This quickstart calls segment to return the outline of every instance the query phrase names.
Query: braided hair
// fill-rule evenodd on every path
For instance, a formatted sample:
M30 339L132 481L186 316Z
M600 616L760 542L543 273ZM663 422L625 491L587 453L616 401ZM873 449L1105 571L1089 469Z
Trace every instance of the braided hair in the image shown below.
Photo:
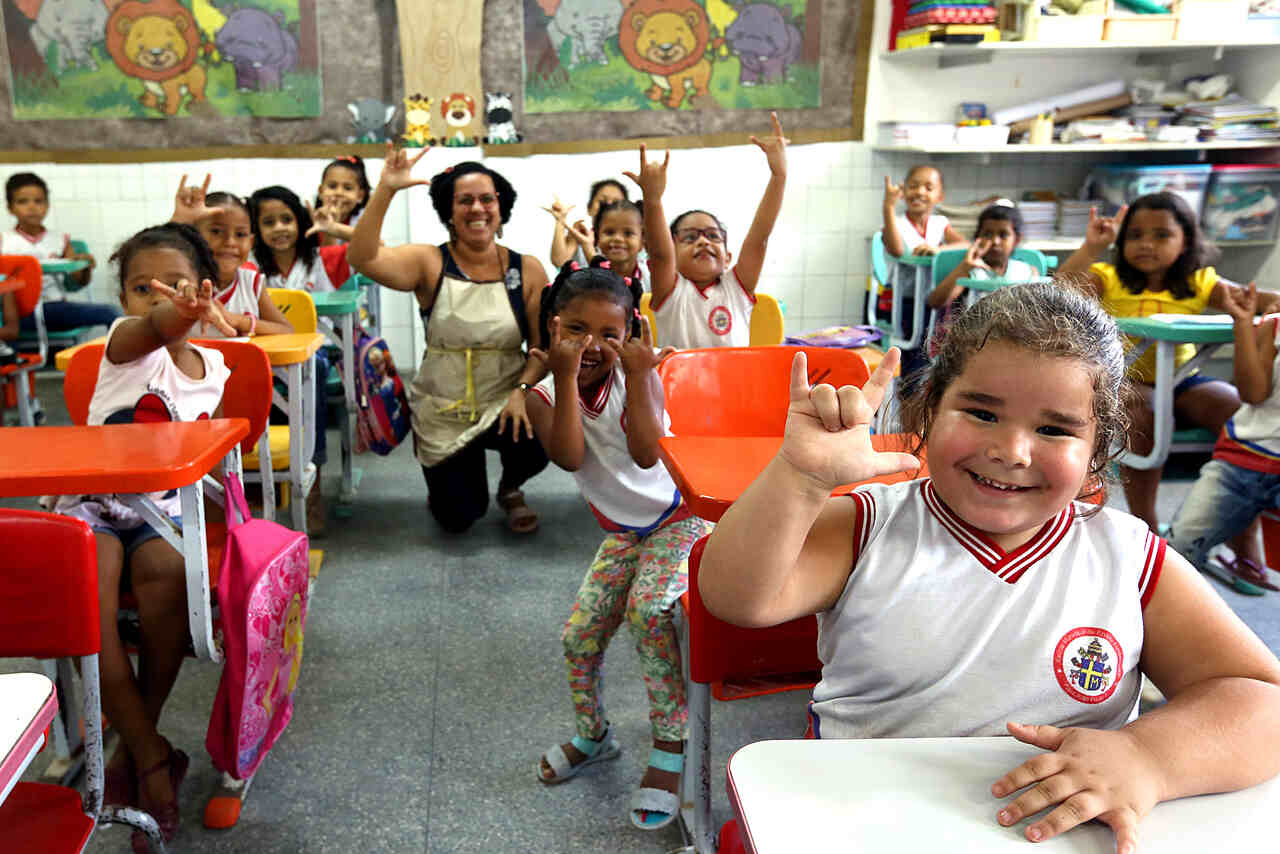
M539 320L539 327L542 341L549 347L551 339L549 328L550 319L579 297L591 295L607 298L623 308L630 317L628 328L629 336L638 337L641 333L639 306L642 293L639 281L630 277L624 277L610 269L609 263L603 256L597 255L592 260L589 266L585 267L571 261L561 267L554 281L542 293Z

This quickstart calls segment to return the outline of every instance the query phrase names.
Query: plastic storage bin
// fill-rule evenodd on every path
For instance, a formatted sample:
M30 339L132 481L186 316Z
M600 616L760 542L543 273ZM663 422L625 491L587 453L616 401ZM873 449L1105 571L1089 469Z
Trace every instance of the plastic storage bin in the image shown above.
M1246 27L1250 0L1178 0L1174 7L1179 19L1175 39L1181 41L1205 42L1214 40L1233 41L1253 34Z
M1187 202L1198 219L1203 209L1205 192L1213 167L1207 164L1151 166L1116 164L1096 166L1088 181L1089 197L1103 201L1099 211L1112 216L1122 205L1131 203L1141 196L1151 193L1166 191L1177 193Z
M1280 164L1214 165L1205 200L1202 222L1207 237L1218 242L1275 242L1280 228Z

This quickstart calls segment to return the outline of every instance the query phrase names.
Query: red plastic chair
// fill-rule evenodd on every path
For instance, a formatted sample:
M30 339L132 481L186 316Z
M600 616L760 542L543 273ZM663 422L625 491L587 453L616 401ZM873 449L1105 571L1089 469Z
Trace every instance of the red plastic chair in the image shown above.
M83 851L97 824L123 823L145 832L155 853L166 850L154 818L139 809L103 806L103 754L98 659L100 636L96 546L93 532L85 522L68 517L28 511L0 509L0 629L0 657L79 657L84 688L82 713L85 724L87 768L86 795L64 786L38 783L18 783L0 808L0 838L6 851L58 854ZM71 701L70 692L60 692L60 704Z
M45 365L47 353L47 343L42 335L37 353L17 353L18 362L0 367L0 380L3 384L3 403L5 407L16 407L19 414L19 423L23 426L35 426L35 414L37 407L33 407L32 402L35 397L34 372ZM22 255L0 255L0 274L6 278L21 279L24 283L22 288L15 293L19 317L26 317L37 309L42 285L42 275L39 263L34 257ZM43 318L42 313L37 316L39 330L43 332Z

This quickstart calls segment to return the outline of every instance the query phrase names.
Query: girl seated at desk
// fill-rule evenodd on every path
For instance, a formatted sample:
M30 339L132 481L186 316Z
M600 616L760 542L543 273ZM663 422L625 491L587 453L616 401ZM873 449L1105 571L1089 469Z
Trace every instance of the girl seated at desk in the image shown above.
M953 305L963 296L966 288L958 282L963 279L1003 279L1009 281L1032 281L1040 278L1039 272L1028 263L1011 257L1022 239L1023 221L1020 211L1012 205L997 203L988 206L980 213L974 237L974 243L969 246L964 259L936 286L927 298L928 307L937 311L937 327L943 329L957 306Z

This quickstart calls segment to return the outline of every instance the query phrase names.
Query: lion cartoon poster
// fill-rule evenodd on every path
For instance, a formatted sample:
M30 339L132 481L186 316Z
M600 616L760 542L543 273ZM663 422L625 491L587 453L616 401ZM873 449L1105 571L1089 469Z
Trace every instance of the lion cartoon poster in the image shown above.
M295 118L320 116L322 99L314 0L0 0L7 5L5 21L17 20L23 25L6 27L15 119L155 118L246 115Z
M808 108L821 106L819 49L821 32L820 0L525 0L525 110L529 113L702 109Z

